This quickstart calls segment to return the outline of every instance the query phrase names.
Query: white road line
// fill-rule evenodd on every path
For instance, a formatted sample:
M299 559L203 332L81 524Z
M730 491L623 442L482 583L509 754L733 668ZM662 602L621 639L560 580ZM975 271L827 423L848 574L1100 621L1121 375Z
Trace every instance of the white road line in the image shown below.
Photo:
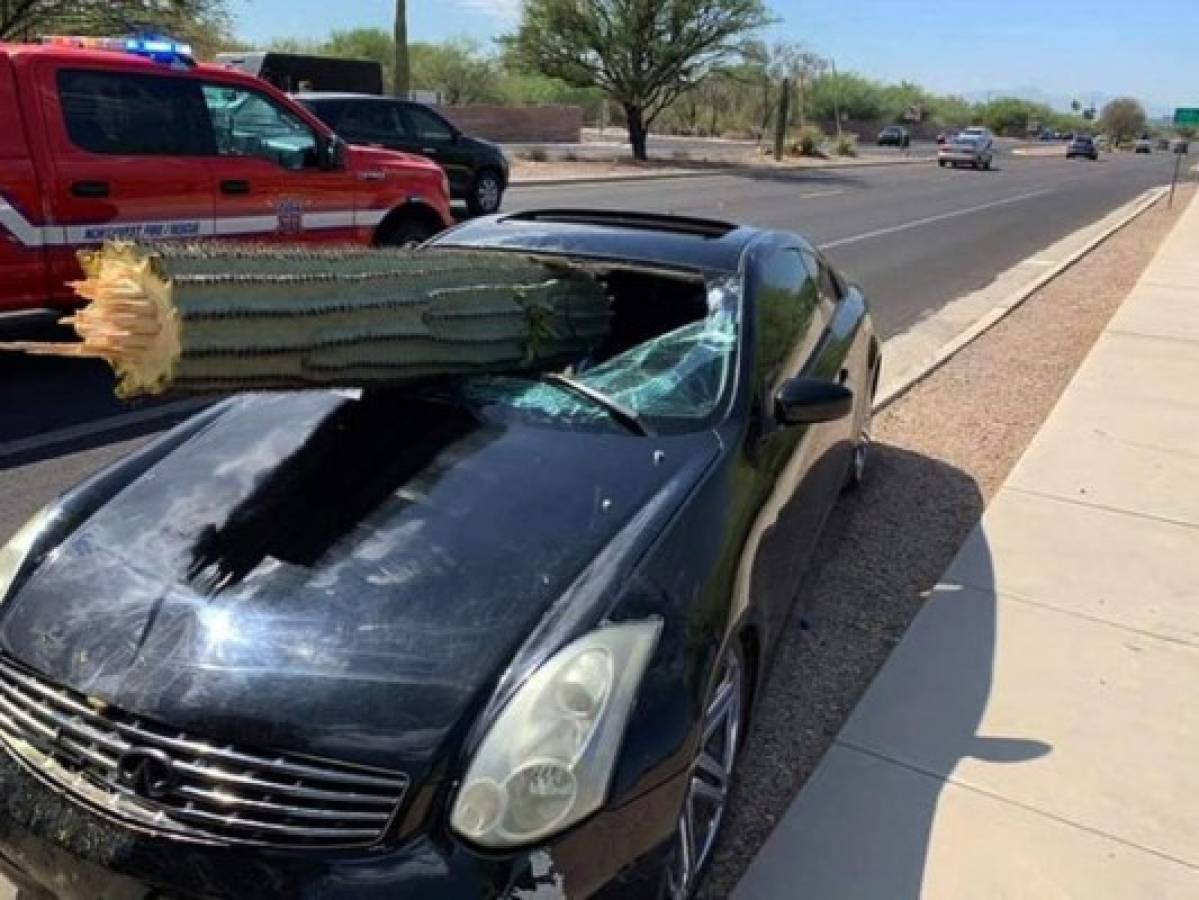
M1042 189L954 211L914 220L893 226L846 237L821 244L820 249L830 249L916 228L1002 206L1020 202L1051 193L1053 189Z
M68 443L101 434L118 431L145 422L177 415L187 415L208 404L210 400L189 399L176 401L145 409L120 414L103 419L11 441L0 443L0 460L39 450L51 446Z
M800 194L799 199L806 199L840 195L845 193L844 189L833 189Z

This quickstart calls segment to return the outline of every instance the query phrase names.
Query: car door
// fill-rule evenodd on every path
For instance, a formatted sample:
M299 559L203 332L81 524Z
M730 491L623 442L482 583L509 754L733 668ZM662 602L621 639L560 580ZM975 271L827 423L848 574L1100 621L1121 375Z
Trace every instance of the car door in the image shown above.
M758 542L753 552L752 593L769 624L771 633L776 633L795 596L799 578L809 560L828 507L827 476L822 453L828 442L827 425L786 426L776 420L773 399L780 387L791 378L823 372L820 353L827 332L828 310L798 246L778 245L762 263L753 292L754 340L754 425L747 436L746 455L752 465L760 507L750 540Z
M458 131L444 119L428 108L415 103L403 103L401 105L414 151L435 160L443 169L449 178L453 195L462 196L469 190L475 174L473 152L460 138Z
M38 69L50 174L46 188L54 220L47 242L52 281L59 296L68 293L63 283L80 277L74 249L112 238L140 239L193 238L213 233L212 175L208 165L211 141L198 81L174 75L134 72L96 66L58 68L48 62Z
M324 135L296 112L266 93L242 84L206 81L202 88L216 143L212 166L216 187L214 224L217 236L263 241L295 242L299 241L330 242L355 240L355 208L361 185L346 168L328 168L322 164Z

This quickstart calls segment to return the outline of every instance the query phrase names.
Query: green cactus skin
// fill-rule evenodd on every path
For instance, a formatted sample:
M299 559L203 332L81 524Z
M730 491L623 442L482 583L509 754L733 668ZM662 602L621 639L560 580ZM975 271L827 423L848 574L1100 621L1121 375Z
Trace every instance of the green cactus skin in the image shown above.
M306 248L270 246L174 243L140 249L149 259L149 272L164 283L180 324L180 352L162 384L173 391L202 392L389 384L432 376L552 368L576 359L597 344L609 330L610 309L602 284L576 268L547 264L515 253L424 249Z

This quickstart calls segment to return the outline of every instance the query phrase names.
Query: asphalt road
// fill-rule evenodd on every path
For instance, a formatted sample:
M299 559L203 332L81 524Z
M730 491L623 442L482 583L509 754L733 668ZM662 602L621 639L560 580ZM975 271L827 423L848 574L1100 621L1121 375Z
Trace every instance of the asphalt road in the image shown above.
M504 205L511 211L537 206L585 206L634 208L721 218L804 232L827 250L833 261L862 285L873 302L876 321L884 338L897 333L959 295L986 285L996 274L1169 177L1173 158L1159 153L1149 157L1114 156L1097 163L1039 158L999 157L996 171L945 170L929 165L820 170L787 173L755 172L596 185L534 186L512 189ZM137 434L161 424L128 419L128 408L112 399L112 379L101 364L25 358L0 353L0 469ZM39 446L40 436L65 432L74 436L51 447ZM0 503L0 538L11 530L7 503ZM125 426L112 434L116 422Z

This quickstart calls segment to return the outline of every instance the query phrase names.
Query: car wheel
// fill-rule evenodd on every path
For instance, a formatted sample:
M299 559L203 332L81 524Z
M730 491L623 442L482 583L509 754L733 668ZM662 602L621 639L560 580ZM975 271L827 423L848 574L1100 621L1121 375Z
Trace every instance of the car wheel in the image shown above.
M992 166L992 160L989 158L983 162L982 168L989 171Z
M718 675L706 701L700 742L691 770L691 777L680 815L674 855L666 874L666 897L670 900L686 900L692 896L703 868L710 858L722 825L743 729L746 704L746 669L744 655L739 642L733 639L720 665Z
M503 189L501 177L498 173L490 169L484 169L477 174L467 198L468 211L473 215L489 215L499 210L502 202Z
M436 230L426 223L416 218L410 217L405 217L387 225L381 230L376 239L376 243L380 246L397 246L402 247L415 245L423 242L435 234Z
M945 160L938 160L938 165L943 168L947 165Z
M866 408L863 417L854 446L851 464L844 487L845 491L851 491L860 487L864 480L870 455L873 411L873 395L868 401L871 405Z

